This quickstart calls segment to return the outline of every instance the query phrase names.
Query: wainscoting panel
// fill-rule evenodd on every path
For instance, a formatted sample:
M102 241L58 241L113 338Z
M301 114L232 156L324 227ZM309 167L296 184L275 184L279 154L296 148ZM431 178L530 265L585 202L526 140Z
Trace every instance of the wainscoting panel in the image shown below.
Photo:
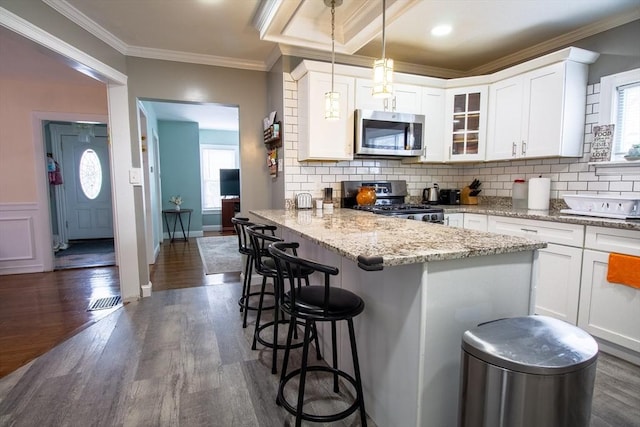
M9 217L5 218L0 218L0 236L3 236L0 240L0 261L31 260L36 258L35 254L33 240L33 221L31 217L16 217L12 218Z
M37 250L36 239L40 212L36 203L1 203L0 208L0 275L39 272L44 271L42 252Z

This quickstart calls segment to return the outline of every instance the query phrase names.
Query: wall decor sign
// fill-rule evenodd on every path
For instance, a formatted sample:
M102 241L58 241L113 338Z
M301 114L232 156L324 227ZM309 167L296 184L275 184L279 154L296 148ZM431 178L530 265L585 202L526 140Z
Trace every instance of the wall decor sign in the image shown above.
M615 124L605 125L593 126L593 132L594 138L591 147L591 153L590 162L597 162L610 161L611 157L611 151Z

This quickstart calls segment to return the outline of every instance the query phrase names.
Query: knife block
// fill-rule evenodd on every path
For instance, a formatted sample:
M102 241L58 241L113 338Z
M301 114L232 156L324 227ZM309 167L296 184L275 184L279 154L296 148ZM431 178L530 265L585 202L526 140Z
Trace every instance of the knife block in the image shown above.
M477 205L478 203L478 197L476 196L471 196L469 195L472 190L471 190L468 185L461 190L460 197L460 203L463 205Z

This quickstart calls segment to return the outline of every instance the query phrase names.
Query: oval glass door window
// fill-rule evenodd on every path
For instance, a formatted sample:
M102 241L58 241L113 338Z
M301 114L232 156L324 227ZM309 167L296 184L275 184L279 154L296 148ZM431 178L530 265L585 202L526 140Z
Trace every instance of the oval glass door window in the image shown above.
M100 193L102 185L102 169L99 157L93 149L86 149L81 156L79 164L79 178L82 190L86 197L92 200L96 198Z

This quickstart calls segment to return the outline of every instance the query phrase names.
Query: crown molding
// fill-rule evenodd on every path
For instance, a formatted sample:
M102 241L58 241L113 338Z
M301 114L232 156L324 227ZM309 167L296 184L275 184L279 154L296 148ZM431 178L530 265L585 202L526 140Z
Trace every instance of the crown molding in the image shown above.
M101 40L122 54L127 55L129 46L121 40L74 7L65 0L41 0L46 4L53 9Z
M222 67L251 70L256 71L268 71L269 69L264 61L255 61L243 59L225 57L203 54L197 54L186 52L161 49L134 47L129 47L128 56L188 63L217 66Z
M127 76L119 71L82 51L9 11L0 6L0 24L10 30L44 47L65 57L70 67L94 79L105 82L110 82L118 84L126 84L127 80Z
M256 61L210 55L160 49L132 46L128 45L81 12L75 8L65 0L41 0L46 4L64 16L104 42L125 56L130 56L146 58L217 66L224 67L263 71L269 70L263 61ZM273 0L277 2L281 0Z
M394 70L395 72L442 78L457 78L466 76L467 74L461 71L443 68L420 65L398 61L394 61ZM280 53L284 55L319 61L330 62L331 58L330 53L322 51L301 47L285 45L280 45ZM373 62L375 58L359 55L352 55L336 53L336 62L341 64L372 68Z
M263 0L260 5L254 17L253 22L253 26L258 30L260 35L260 39L263 39L269 27L273 21L277 12L282 4L282 0Z
M468 76L491 73L528 60L534 57L542 55L554 50L568 46L572 43L619 26L626 24L635 20L640 19L640 9L636 9L631 13L624 13L583 27L518 52L469 70L464 73Z

